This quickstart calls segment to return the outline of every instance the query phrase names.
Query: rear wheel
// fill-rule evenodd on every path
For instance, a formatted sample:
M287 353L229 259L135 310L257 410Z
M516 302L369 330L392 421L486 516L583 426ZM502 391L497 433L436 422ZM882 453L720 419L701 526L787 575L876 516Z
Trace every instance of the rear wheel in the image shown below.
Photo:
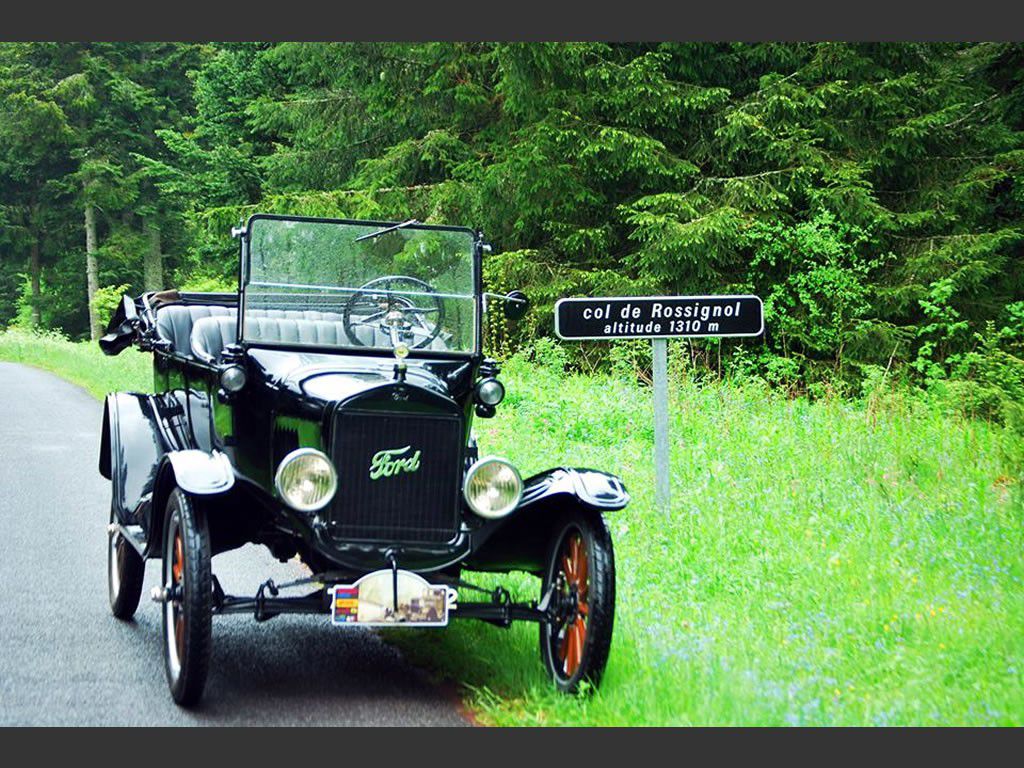
M540 623L540 645L542 662L559 690L568 693L577 693L585 681L594 687L600 683L608 658L613 630L615 588L614 559L610 535L600 515L580 509L575 509L565 515L549 548L542 585L542 597L554 585L551 604L556 619Z
M212 620L212 584L209 534L206 519L192 497L180 489L175 489L169 497L165 514L162 567L162 582L164 587L163 628L165 670L171 694L176 703L183 706L193 705L200 699L206 682L211 652Z
M115 617L122 620L130 620L138 608L143 584L144 570L144 560L116 527L117 520L112 508L108 529L108 593L111 610Z

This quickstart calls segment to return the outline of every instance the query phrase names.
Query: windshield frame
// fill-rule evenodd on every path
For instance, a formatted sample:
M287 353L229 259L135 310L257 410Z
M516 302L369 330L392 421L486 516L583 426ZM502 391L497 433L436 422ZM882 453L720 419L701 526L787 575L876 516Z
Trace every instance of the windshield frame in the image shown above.
M263 220L362 226L382 228L400 226L405 229L467 233L472 239L471 263L473 272L473 301L474 313L472 350L446 351L422 349L410 349L409 358L442 359L468 359L481 356L484 306L483 301L482 266L483 240L481 232L468 227L451 225L410 224L405 222L301 216L279 214L257 213L248 218L240 240L238 316L236 342L244 348L249 347L334 354L386 357L392 356L392 351L381 347L329 346L248 340L244 339L244 323L246 311L246 296L251 264L249 247L254 223Z

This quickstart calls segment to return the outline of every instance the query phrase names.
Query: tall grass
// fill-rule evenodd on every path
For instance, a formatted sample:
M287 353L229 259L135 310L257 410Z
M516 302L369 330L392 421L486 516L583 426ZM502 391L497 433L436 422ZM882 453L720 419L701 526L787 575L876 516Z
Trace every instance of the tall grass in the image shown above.
M113 391L124 390L150 392L153 386L152 356L130 347L114 358L105 356L96 344L86 342L74 343L55 332L33 332L21 330L0 331L0 359L27 364L50 371L84 388L95 397L100 398Z
M1021 448L1016 435L983 422L952 419L912 399L878 393L866 403L789 401L758 386L672 384L673 490L671 513L664 517L654 509L652 409L649 390L612 378L567 376L514 361L504 372L510 394L494 420L476 422L481 449L513 458L526 474L559 464L599 467L623 476L633 498L629 508L609 515L618 564L616 628L607 676L594 696L576 700L553 694L537 660L537 628L458 624L441 634L400 634L401 645L463 684L483 721L505 724L750 724L757 725L1024 724L1024 546ZM515 581L521 598L538 597L537 580L523 576Z
M665 517L654 510L650 390L618 378L573 376L515 359L503 373L509 394L496 419L475 424L482 451L506 455L527 474L560 464L598 467L622 475L634 499L627 509L609 515L618 565L616 627L605 683L591 697L569 698L553 693L539 663L536 626L516 625L510 631L466 621L443 631L392 631L387 635L409 655L459 683L482 721L499 724L812 724L843 725L1024 724L1024 501L1020 436L988 423L955 418L911 397L877 393L865 402L787 400L755 384L696 385L676 377L672 387L673 495L671 512ZM110 390L149 387L149 357L130 351L110 360L92 346L2 333L0 357L47 367L101 395ZM505 577L466 574L480 584L504 583L525 599L537 597L537 580L521 574Z

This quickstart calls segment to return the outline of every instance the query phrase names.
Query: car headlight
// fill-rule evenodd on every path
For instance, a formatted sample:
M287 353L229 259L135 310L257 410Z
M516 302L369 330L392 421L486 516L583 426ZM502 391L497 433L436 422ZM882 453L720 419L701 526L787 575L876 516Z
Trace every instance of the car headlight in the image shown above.
M502 517L513 511L518 505L522 494L523 484L518 470L506 460L494 457L487 457L475 462L467 472L464 488L464 497L472 511L484 518L492 519Z
M502 401L505 395L505 390L501 382L493 378L489 378L481 381L476 388L476 396L478 401L489 406L496 406Z
M275 478L275 484L278 492L288 505L299 511L310 512L322 509L333 497L337 488L337 476L334 466L326 455L314 448L300 448L289 453L280 463Z
M221 385L226 391L234 393L243 389L247 380L245 369L239 365L232 365L222 370L220 377L220 381Z

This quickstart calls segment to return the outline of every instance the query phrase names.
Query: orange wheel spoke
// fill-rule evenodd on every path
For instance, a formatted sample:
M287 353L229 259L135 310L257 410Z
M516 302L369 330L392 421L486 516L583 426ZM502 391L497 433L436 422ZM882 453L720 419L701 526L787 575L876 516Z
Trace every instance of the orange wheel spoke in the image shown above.
M569 647L570 635L567 627L565 633L560 643L558 652L560 660L567 662L567 655Z
M568 582L571 583L574 579L574 565L569 555L562 557L562 568Z
M581 600L578 604L578 613L582 616L587 616L589 610L588 605L585 601Z
M581 626L578 619L570 628L569 633L571 639L569 649L570 662L566 671L570 676L576 673L581 661L583 641Z
M182 575L184 555L183 550L183 543L180 534L176 533L174 545L174 552L172 570L174 581L178 584L182 579Z

